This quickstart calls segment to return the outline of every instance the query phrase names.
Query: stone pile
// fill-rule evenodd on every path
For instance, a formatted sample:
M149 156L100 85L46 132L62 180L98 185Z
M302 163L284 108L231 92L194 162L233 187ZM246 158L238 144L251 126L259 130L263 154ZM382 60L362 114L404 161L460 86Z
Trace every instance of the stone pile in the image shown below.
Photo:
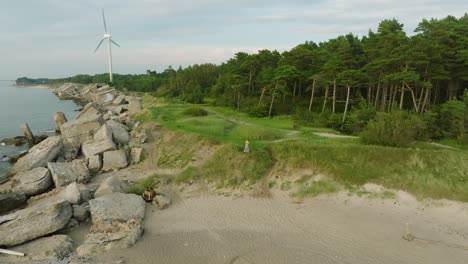
M141 98L120 94L110 86L65 84L54 92L62 99L72 99L85 106L75 120L68 121L61 113L56 115L58 136L49 137L33 147L23 156L19 158L8 173L8 181L0 185L0 246L26 253L32 259L62 258L73 251L73 240L65 235L58 235L83 222L92 220L92 227L83 244L76 250L79 255L97 254L104 250L132 246L142 234L145 208L145 201L139 196L128 194L128 186L116 178L111 176L104 180L98 188L88 184L94 176L102 172L116 171L141 161L144 154L141 146L147 139L146 131L127 114L141 110Z

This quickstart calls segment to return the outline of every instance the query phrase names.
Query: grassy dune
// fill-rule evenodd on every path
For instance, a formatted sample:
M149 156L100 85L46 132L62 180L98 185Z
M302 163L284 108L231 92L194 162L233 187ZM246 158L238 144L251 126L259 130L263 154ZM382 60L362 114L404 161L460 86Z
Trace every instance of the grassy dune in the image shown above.
M317 136L313 132L324 130L305 126L299 130L294 130L292 120L287 117L278 117L270 119L253 118L226 108L185 104L169 104L148 97L144 102L148 108L138 118L143 121L156 121L164 128L187 134L172 144L181 145L175 150L169 150L157 162L162 165L178 166L185 171L175 177L176 184L189 180L201 179L218 187L242 188L251 186L263 179L270 182L269 187L275 187L275 179L268 179L270 169L285 167L299 169L310 169L327 175L327 179L316 182L311 180L300 182L293 195L304 197L338 190L339 186L349 186L354 189L365 183L376 183L388 188L401 189L414 194L420 198L444 198L463 201L468 201L468 152L463 149L440 148L426 143L418 143L412 148L395 148L361 144L359 139L326 138ZM199 137L212 142L221 143L222 147L198 168L187 167L191 151L187 144L194 145L186 141L184 137L189 137L191 142ZM209 113L205 116L191 116L183 113L185 109L195 107L202 108ZM245 137L251 139L251 153L247 154L242 152Z

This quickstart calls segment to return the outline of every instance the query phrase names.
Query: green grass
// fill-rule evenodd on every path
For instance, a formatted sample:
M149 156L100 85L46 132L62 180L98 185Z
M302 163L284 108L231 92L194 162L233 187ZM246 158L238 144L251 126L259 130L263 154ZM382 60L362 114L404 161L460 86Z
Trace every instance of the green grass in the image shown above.
M361 185L369 182L383 185L384 187L404 190L414 194L420 198L446 198L455 200L468 201L468 153L463 151L441 149L437 150L429 149L396 148L376 146L368 146L351 142L347 143L336 141L325 142L309 140L295 140L272 145L273 158L284 165L300 168L314 168L331 177L341 184L348 184Z
M292 193L291 196L296 197L302 198L307 197L314 197L321 194L331 193L335 193L339 190L339 186L336 182L329 180L319 180L321 181L314 182L302 183L297 190L297 191Z
M468 153L465 146L458 145L452 142L440 142L448 145L452 145L458 149L447 149L424 143L418 143L409 148L396 148L362 144L358 138L329 138L317 136L313 132L324 132L337 133L333 130L309 127L301 127L299 131L293 129L293 120L286 116L271 118L254 118L227 108L205 105L201 106L208 112L207 116L188 116L183 113L187 110L201 105L183 104L169 104L156 100L144 99L144 103L153 107L143 115L144 119L158 122L162 127L183 133L162 147L158 165L167 168L184 168L192 158L194 146L200 141L205 140L224 144L217 152L201 166L198 174L190 170L179 175L181 181L193 178L199 178L213 183L218 187L233 187L248 186L268 176L268 171L274 166L280 168L310 169L328 176L330 182L311 184L303 180L304 189L297 194L309 196L332 189L333 182L343 185L354 185L359 186L366 183L380 184L387 188L400 189L414 194L419 198L444 198L463 201L468 201ZM245 138L251 139L251 154L242 153ZM291 182L283 181L280 185L280 189L291 189ZM171 150L172 146L177 146L177 151Z
M172 177L168 175L154 174L137 182L131 183L129 186L129 193L131 193L139 195L143 194L143 193L146 189L155 187L159 184L167 184L171 182L172 182Z
M200 178L200 172L197 168L193 167L188 167L174 178L174 183L178 184L190 182Z
M257 149L253 150L249 153L243 153L241 149L231 144L227 144L222 147L208 160L204 163L201 169L201 174L207 182L215 184L218 188L225 187L247 187L264 177L269 168L272 166L273 162L271 155L268 150L262 149Z

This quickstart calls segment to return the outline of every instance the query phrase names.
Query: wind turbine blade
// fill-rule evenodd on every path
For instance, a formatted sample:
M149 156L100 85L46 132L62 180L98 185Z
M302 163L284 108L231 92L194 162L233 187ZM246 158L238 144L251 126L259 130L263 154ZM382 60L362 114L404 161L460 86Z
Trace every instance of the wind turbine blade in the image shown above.
M107 33L106 20L105 21L104 9L102 9L103 22L105 31L105 33Z
M99 48L105 39L104 37L99 43L94 52L95 53Z
M115 40L110 39L111 42L115 45L119 47L121 46L114 41Z

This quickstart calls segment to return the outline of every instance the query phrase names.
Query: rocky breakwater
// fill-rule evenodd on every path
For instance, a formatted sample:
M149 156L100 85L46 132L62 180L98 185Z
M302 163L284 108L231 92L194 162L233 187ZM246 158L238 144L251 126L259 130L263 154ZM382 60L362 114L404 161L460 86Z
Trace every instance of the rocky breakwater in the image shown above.
M97 189L90 183L97 174L119 170L140 161L143 150L141 145L147 139L146 132L139 123L131 119L129 113L141 110L141 98L120 94L112 87L95 85L86 86L67 84L56 90L56 94L63 99L73 99L85 105L76 119L64 122L65 118L61 118L57 128L61 134L46 139L33 147L15 163L8 173L8 181L0 185L0 246L25 253L26 257L13 257L0 254L0 263L9 261L9 258L38 259L61 258L73 252L73 240L64 233L83 222L92 220L92 225L83 245L78 245L77 254L82 255L93 255L108 249L128 247L134 244L142 234L145 208L145 202L142 197L127 193L128 189L127 185L114 177L108 176Z

